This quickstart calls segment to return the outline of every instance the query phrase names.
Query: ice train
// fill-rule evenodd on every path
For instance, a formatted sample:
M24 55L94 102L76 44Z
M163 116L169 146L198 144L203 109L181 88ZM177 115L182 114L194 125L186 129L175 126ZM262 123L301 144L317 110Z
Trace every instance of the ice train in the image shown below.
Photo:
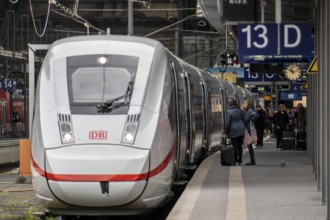
M53 42L43 62L38 79L32 128L32 169L33 185L39 200L51 213L63 215L124 215L142 213L161 206L169 198L173 186L183 181L187 170L192 169L209 153L218 149L222 139L224 112L229 98L235 98L241 103L246 99L253 99L252 95L249 91L216 77L204 70L192 66L175 56L156 40L141 37L111 36L84 36L67 38Z

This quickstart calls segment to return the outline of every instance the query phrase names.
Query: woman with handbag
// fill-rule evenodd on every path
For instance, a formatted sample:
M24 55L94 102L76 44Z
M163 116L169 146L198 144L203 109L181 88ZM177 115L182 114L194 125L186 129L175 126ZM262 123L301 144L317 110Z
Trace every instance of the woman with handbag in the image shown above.
M235 150L235 161L237 165L241 165L242 161L242 155L243 151L242 147L243 141L243 137L245 133L245 129L243 119L243 113L237 104L236 100L232 99L229 99L229 106L226 112L224 134L223 136L226 140L227 136L231 139L231 142Z
M244 117L244 121L245 127L251 135L251 124L254 125L254 122L258 117L257 113L254 110L253 105L253 101L251 100L245 100L243 104ZM252 143L248 145L248 147L250 158L250 162L245 164L246 165L256 165L254 150L252 144ZM253 128L254 130L254 127Z

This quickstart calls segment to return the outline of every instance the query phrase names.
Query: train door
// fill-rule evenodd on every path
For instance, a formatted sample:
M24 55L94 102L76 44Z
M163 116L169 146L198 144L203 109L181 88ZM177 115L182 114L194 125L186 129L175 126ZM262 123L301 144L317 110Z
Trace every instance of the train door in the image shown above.
M186 90L187 91L185 100L187 104L187 126L188 130L187 135L187 141L188 145L187 158L188 165L192 165L196 163L200 159L202 155L203 137L203 131L204 133L203 126L204 126L203 119L203 107L201 81L201 79L197 71L188 67L187 66L187 71L184 78Z
M185 102L187 107L186 112L187 132L186 136L187 144L187 160L188 164L191 163L192 159L193 147L193 134L192 115L192 110L191 91L191 84L189 79L189 75L186 71L185 73L184 78L185 87L186 91L185 96Z
M178 183L181 181L181 159L182 152L181 143L182 130L181 127L181 117L180 108L181 110L180 101L180 93L179 76L176 69L174 61L170 62L171 73L172 71L174 89L173 92L174 105L175 123L175 131L174 129L175 135L175 145L174 168L173 182Z
M209 98L208 96L210 109L209 112L209 129L210 133L209 144L209 149L213 148L214 149L218 148L220 146L222 137L223 129L223 110L224 108L223 103L222 94L220 93L221 89L219 84L210 85L211 87L209 91Z
M203 80L201 84L203 93L203 116L204 120L203 139L203 143L206 151L210 150L209 149L210 137L210 111L209 98L209 94L208 87L204 80Z
M226 90L224 89L219 89L221 90L222 100L224 110L222 112L222 117L224 121L226 116L225 113L226 115L227 103L227 99L228 101L227 97L228 97L226 93ZM222 129L224 129L224 122L223 125Z

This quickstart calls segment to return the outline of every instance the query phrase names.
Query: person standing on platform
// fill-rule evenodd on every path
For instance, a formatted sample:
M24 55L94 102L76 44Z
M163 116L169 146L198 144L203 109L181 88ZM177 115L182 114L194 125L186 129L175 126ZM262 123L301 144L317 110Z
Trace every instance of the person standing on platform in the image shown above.
M254 111L253 104L252 100L245 100L243 104L244 118L244 123L245 127L248 131L250 134L250 123L254 123L255 121L258 117L257 113ZM248 147L250 158L250 162L245 164L246 165L256 165L256 163L254 151L252 144L251 143Z
M286 108L284 104L280 104L279 107L279 108L275 115L274 119L274 123L276 138L276 145L278 150L281 150L282 148L283 131L286 130L286 126L289 122L289 116L286 110Z
M265 111L262 109L260 105L257 105L256 108L256 112L258 116L258 117L255 121L255 126L257 133L257 145L255 146L263 146L263 142L264 126L266 115Z
M274 113L270 108L266 114L265 123L264 123L265 125L264 134L266 138L268 136L271 137L274 131L273 127L274 117Z
M303 105L304 104L300 103L297 106L297 110L294 115L295 121L295 131L296 135L299 129L300 129L304 130L306 125L306 110Z
M20 116L16 107L13 108L12 117L12 123L16 124L16 123L20 122Z
M229 137L233 146L235 150L235 161L237 165L241 165L242 161L242 157L243 149L242 150L243 139L245 132L245 128L243 120L243 113L237 104L236 100L232 99L229 99L229 106L226 112L225 122L224 133L223 137L225 138Z

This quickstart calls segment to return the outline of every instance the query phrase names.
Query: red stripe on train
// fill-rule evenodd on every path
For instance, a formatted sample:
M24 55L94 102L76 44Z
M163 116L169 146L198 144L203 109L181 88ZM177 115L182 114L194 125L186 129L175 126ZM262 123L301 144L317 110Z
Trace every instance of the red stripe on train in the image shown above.
M173 155L174 150L174 146L173 146L168 154L162 162L155 168L149 172L148 173L136 174L59 174L49 173L44 170L40 167L38 165L32 156L32 163L34 170L38 173L43 177L53 181L68 181L73 182L77 181L82 182L92 182L109 181L107 182L114 181L136 181L145 180L149 178L157 175L165 169L170 162Z

